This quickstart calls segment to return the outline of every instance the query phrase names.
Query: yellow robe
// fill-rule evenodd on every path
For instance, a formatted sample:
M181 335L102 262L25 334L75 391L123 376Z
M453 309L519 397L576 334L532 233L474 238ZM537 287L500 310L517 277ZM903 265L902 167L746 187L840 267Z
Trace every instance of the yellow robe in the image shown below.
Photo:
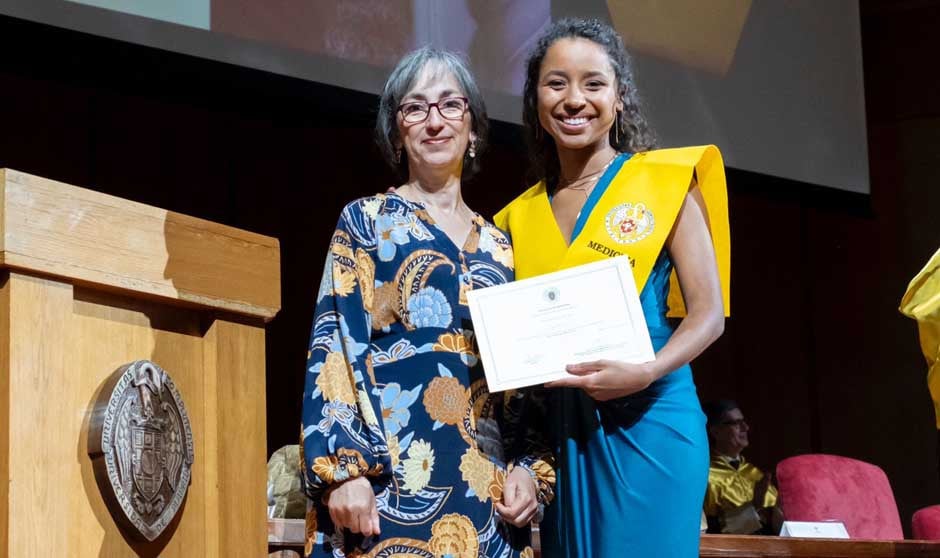
M918 321L921 348L928 364L927 384L934 404L937 427L940 430L940 250L938 250L926 265L910 283L899 308L903 314Z
M629 256L638 290L642 290L671 230L694 179L704 198L706 215L715 251L726 316L730 314L730 239L724 169L720 153L715 145L657 150L633 155L621 168L593 209L581 232L570 246L566 244L553 214L544 182L540 182L523 193L497 214L494 220L497 226L510 233L516 257L516 278L521 279L620 255ZM675 272L672 273L669 300L670 316L684 316L685 309Z
M709 468L709 476L703 509L707 516L719 517L724 513L753 502L755 485L765 476L760 469L740 458L740 463L737 469L730 465L728 458L724 456L712 455ZM766 492L761 507L770 507L775 505L778 497L777 489L771 485Z

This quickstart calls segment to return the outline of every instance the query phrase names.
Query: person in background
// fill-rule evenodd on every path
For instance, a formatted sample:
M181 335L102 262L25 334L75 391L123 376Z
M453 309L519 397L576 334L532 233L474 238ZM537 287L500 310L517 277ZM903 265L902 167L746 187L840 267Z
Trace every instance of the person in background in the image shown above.
M300 470L301 455L299 446L295 444L284 446L275 451L268 461L267 472L268 518L300 519L305 517L307 504L307 499L303 491Z
M927 363L927 384L934 406L938 440L940 440L940 249L938 249L923 268L910 282L899 307L901 313L917 321L921 348ZM937 468L940 473L940 455L938 455Z
M746 461L741 452L748 447L750 428L737 404L733 401L726 399L706 402L702 407L706 415L711 452L708 484L703 509L709 524L708 532L739 534L777 534L782 523L782 515L777 505L777 491L772 482L772 475L764 472L754 465Z

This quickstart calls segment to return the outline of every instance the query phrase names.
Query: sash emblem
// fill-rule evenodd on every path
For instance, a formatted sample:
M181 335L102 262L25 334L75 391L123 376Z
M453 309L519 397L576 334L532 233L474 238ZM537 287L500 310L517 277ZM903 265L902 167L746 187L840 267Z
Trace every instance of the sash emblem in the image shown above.
M655 222L653 213L642 203L623 203L610 210L606 217L606 228L608 233L613 240L621 244L629 244L637 242L653 233Z

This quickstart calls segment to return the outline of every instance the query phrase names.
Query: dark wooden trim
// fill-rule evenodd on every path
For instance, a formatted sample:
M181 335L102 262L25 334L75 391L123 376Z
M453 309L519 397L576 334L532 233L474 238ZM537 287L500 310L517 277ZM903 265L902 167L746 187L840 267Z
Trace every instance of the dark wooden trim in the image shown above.
M700 558L915 558L940 558L940 541L921 541L905 540L899 541L871 540L821 539L731 535L702 535L700 545ZM292 520L274 519L269 521L269 550L296 550L303 551L303 520Z
M904 540L900 541L789 538L781 537L726 535L703 535L700 544L700 556L704 558L708 557L735 558L768 558L777 557L800 558L861 558L940 557L940 542Z

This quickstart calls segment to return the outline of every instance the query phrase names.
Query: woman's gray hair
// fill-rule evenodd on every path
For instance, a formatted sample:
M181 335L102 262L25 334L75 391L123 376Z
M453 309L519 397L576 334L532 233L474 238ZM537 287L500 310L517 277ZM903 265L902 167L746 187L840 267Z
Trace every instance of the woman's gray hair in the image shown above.
M375 128L375 140L384 159L396 172L400 180L406 180L408 176L408 167L407 156L403 151L399 161L396 144L400 140L397 119L397 112L402 99L414 86L422 70L430 64L435 66L436 78L451 73L468 100L471 119L471 129L476 137L475 149L476 157L472 158L465 154L462 175L463 179L469 178L478 171L480 154L484 151L487 142L488 122L484 101L469 66L462 55L449 51L426 46L409 53L399 61L387 80L380 98Z

